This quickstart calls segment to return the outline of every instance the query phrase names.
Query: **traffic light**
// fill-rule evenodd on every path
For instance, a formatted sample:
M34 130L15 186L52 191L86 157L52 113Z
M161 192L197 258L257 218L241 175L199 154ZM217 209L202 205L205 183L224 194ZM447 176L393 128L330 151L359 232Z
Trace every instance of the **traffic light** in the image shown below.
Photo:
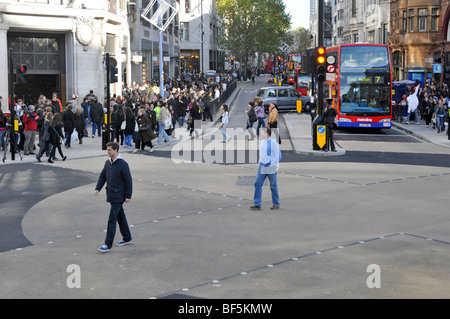
M325 53L326 51L324 47L318 47L316 51L316 71L317 69L316 77L316 81L320 82L324 82L326 78L326 58Z
M27 66L25 65L21 65L17 68L17 72L16 81L18 83L27 83Z
M231 57L231 62L234 63L234 57Z
M277 60L281 62L281 56L276 57L279 59Z
M110 83L114 83L118 82L118 77L117 72L118 74L118 68L114 67L111 67L110 74Z

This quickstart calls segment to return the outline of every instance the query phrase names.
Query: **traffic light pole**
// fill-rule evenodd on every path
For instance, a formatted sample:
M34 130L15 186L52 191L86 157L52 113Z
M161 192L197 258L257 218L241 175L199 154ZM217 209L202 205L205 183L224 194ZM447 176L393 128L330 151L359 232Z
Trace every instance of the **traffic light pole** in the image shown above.
M324 43L323 36L323 27L324 21L323 23L324 4L324 0L318 0L318 47L322 47ZM323 115L324 92L324 85L322 81L318 81L318 91L317 93L318 99L317 103L318 107L318 115Z
M107 112L106 123L106 129L105 136L102 140L102 150L106 150L107 149L106 145L110 140L110 100L111 96L110 91L110 84L111 68L110 57L109 53L106 53L106 85L107 89L106 106Z
M15 160L16 144L16 138L14 130L15 109L14 102L14 86L13 63L13 50L11 47L9 50L9 85L10 103L9 108L10 106L10 123L11 125L9 129L10 129L10 142L11 160Z

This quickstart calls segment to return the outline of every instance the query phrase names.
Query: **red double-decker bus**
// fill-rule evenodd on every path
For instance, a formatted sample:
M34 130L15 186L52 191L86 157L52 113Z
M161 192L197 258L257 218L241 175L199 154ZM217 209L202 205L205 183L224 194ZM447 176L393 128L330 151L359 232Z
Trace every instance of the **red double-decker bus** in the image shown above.
M302 68L301 69L302 61L302 57L305 55L297 54L290 54L289 57L288 64L287 69L288 67L288 82L289 84L293 84L296 82L296 78L298 73L303 73L301 72Z
M389 45L379 44L345 44L326 48L326 53L328 65L334 61L335 73L328 73L324 87L325 95L336 109L338 114L335 119L335 123L340 127L388 128L392 127L392 71Z
M268 58L266 64L267 73L270 73L274 71L274 59L272 58Z

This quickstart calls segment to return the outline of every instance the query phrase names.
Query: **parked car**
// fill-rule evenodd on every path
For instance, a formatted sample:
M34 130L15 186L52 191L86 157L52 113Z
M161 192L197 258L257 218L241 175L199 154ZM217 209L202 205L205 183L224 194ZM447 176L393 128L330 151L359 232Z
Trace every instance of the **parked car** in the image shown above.
M270 87L264 87L259 90L256 96L253 101L257 103L263 101L264 106L267 112L270 103L274 102L277 106L277 110L296 110L297 106L297 100L302 100L302 111L309 112L310 110L310 97L301 95L293 86L272 86Z

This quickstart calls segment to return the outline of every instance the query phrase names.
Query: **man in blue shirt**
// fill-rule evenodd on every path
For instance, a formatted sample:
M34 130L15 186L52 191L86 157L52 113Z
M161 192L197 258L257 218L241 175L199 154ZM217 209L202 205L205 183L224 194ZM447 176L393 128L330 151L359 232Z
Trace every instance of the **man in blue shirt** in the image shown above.
M116 223L118 223L123 239L115 245L122 246L131 243L132 237L124 211L123 207L123 203L129 203L132 195L132 178L129 167L119 152L119 144L114 142L110 142L106 144L109 158L105 163L104 167L99 177L94 194L96 197L106 182L107 184L106 190L107 200L111 206L106 235L105 244L98 249L102 253L108 252L112 246L116 231Z
M254 199L254 205L249 208L252 210L261 210L262 186L266 178L269 178L273 207L272 205L271 210L279 209L280 204L279 201L279 196L277 184L277 174L279 161L281 160L281 153L279 145L276 140L271 138L271 132L270 128L262 128L260 136L261 136L260 147L259 166L255 184Z

